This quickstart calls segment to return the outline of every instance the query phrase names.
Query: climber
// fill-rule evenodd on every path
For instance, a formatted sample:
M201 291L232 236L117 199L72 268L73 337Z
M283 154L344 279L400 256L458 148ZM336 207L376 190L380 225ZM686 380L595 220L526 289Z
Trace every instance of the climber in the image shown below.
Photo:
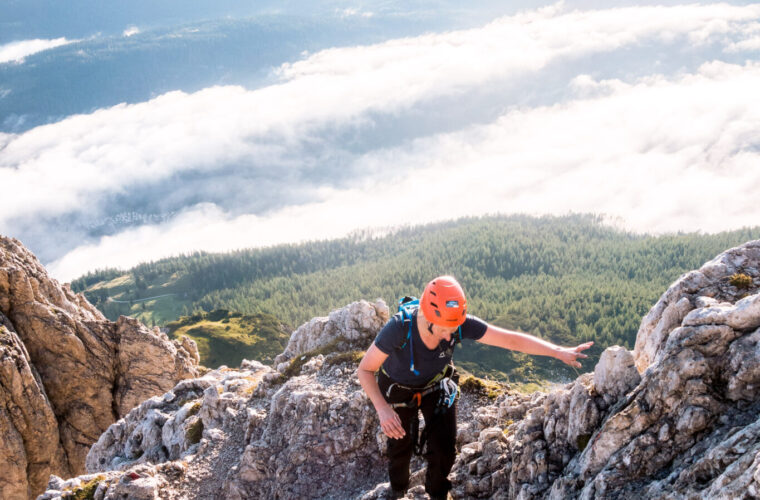
M394 498L403 497L409 485L409 466L412 453L423 453L428 463L424 490L434 499L446 499L452 486L447 477L455 461L457 374L451 362L454 346L464 337L486 344L530 354L551 356L573 367L580 368L579 358L586 358L582 351L592 346L592 341L571 348L561 347L528 334L504 329L491 325L472 315L467 315L467 303L463 289L452 276L440 276L426 286L417 308L417 302L408 296L400 302L400 310L381 330L360 363L358 371L359 381L377 411L381 427L388 438L389 478ZM418 444L419 410L424 414L425 428Z

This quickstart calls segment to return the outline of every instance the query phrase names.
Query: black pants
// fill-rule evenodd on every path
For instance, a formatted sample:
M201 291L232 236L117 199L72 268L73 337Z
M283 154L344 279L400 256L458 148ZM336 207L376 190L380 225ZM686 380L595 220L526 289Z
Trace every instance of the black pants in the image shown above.
M456 404L436 415L436 408L439 396L438 392L434 392L424 397L419 408L395 407L400 418L406 435L400 439L388 438L389 478L392 489L401 491L408 489L410 473L409 467L415 444L412 438L412 425L421 409L428 432L427 442L425 447L424 456L428 463L424 490L433 498L445 498L452 485L447 478L455 460L456 452L455 446L456 438ZM378 378L380 388L384 395L391 381L381 373ZM390 400L389 403L397 403L402 401Z

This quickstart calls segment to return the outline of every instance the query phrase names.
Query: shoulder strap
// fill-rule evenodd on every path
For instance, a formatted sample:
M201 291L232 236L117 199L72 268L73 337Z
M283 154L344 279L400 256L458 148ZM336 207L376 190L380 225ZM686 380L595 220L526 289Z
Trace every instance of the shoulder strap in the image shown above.
M402 314L402 326L408 326L406 335L402 341L395 349L399 350L403 349L411 339L411 323L413 319L414 312L419 308L419 300L415 297L405 296L399 299L399 310Z
M450 343L451 348L453 349L457 346L456 345L461 343L462 341L462 329L461 325L460 325L457 330L456 334L452 335L452 339Z
M403 349L408 342L410 345L410 370L418 377L420 372L416 370L414 366L414 355L412 333L413 319L414 313L419 307L419 301L416 297L405 296L399 300L399 309L402 314L402 325L408 324L407 334L405 339L399 348L399 349Z

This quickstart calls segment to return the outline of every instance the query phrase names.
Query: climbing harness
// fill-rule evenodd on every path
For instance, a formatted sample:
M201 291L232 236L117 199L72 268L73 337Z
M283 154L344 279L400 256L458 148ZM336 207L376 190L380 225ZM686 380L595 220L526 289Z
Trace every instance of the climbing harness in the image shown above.
M406 386L396 382L392 382L387 388L385 392L386 400L390 400L397 399L397 392L395 395L393 390L401 390L412 395L407 400L400 402L391 404L392 408L403 407L408 407L412 408L421 406L422 398L436 391L440 391L444 398L442 402L448 407L452 406L459 394L458 384L452 377L458 380L458 376L453 365L449 364L430 381L427 385L418 388ZM392 380L382 366L380 370L389 380Z
M395 382L390 383L384 393L387 401L402 399L398 403L389 403L392 408L410 408L416 410L421 407L423 398L437 391L438 395L432 417L429 422L425 421L425 427L420 435L419 428L420 423L418 417L413 418L411 423L410 436L414 445L414 453L419 456L423 454L425 445L427 441L430 429L434 428L440 418L453 407L459 396L460 392L457 382L459 377L453 365L449 364L445 369L435 376L431 382L425 386L420 388L409 387ZM390 381L391 379L381 367L382 374Z
M437 402L431 420L425 422L425 427L420 436L419 429L419 417L412 420L412 438L414 445L414 453L419 456L423 456L425 447L427 443L430 431L438 422L450 409L454 404L459 394L459 389L457 383L449 377L444 377L438 384L439 397Z
M422 455L428 438L429 430L435 426L439 418L452 408L460 393L458 385L459 376L453 365L449 363L425 385L421 387L411 387L393 381L382 366L379 371L391 382L387 387L384 394L387 401L400 401L393 403L389 403L392 408L410 408L417 409L421 407L423 398L437 392L438 396L431 421L427 423L420 436L419 429L419 418L413 418L410 435L414 446L414 454ZM402 351L409 343L410 353L410 371L419 376L419 371L415 369L412 330L415 312L419 310L420 302L418 298L406 296L399 299L399 310L402 315L402 325L408 325L406 337L397 349ZM457 335L453 336L449 346L452 350L462 339L462 331L460 323L457 330Z

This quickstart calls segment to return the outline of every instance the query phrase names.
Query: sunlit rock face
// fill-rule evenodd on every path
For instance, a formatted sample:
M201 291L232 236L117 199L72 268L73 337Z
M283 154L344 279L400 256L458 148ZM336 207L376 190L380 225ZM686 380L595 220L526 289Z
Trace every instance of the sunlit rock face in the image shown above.
M38 260L18 240L0 237L0 323L5 324L0 329L0 427L4 432L0 447L0 462L3 472L0 482L0 498L23 498L37 495L43 490L51 473L65 475L83 473L85 458L89 448L108 427L138 403L151 396L164 393L182 379L197 376L198 358L192 347L173 342L157 330L151 330L133 319L121 317L117 323L109 321L80 294L50 278Z
M642 372L653 363L665 346L671 332L678 327L716 324L725 325L737 330L746 331L760 326L760 302L757 296L760 279L760 239L729 250L705 264L698 270L686 274L670 286L643 320L637 336L634 354L637 368Z
M760 241L755 241L725 252L696 271L687 274L673 284L643 320L633 354L615 346L605 350L593 375L584 375L562 389L537 399L522 419L504 427L505 418L496 418L488 440L481 440L459 456L455 469L458 497L528 498L630 498L637 494L645 498L741 498L746 492L754 497L760 494L760 419L760 349L757 344L760 339ZM498 403L497 415L508 414L509 400Z
M726 252L673 284L643 320L634 352L615 346L606 349L594 371L550 392L527 395L508 392L493 401L465 392L459 402L458 456L451 474L454 498L576 499L619 498L739 498L760 496L760 313L757 308L760 300L760 242L752 242ZM105 432L87 457L89 475L64 481L53 475L44 498L60 498L62 490L96 486L95 498L205 498L220 495L226 498L387 498L383 438L373 409L356 381L357 351L366 349L387 315L377 304L355 303L302 326L273 368L247 361L238 369L218 369L196 379L183 381L162 396L145 401ZM406 498L423 499L424 462L412 460L412 484ZM360 332L349 337L338 332Z
M296 331L289 347L288 358L281 356L276 364L283 365L281 372L255 361L244 361L239 369L219 368L199 378L182 381L165 394L145 401L109 428L92 447L87 457L87 469L90 475L65 481L53 476L44 498L58 498L65 489L76 489L99 477L102 498L117 498L124 493L130 498L355 498L384 479L386 469L382 455L378 421L356 378L357 361L389 316L387 306L360 301L332 313L329 317L311 321ZM332 351L323 353L325 346L330 346Z

